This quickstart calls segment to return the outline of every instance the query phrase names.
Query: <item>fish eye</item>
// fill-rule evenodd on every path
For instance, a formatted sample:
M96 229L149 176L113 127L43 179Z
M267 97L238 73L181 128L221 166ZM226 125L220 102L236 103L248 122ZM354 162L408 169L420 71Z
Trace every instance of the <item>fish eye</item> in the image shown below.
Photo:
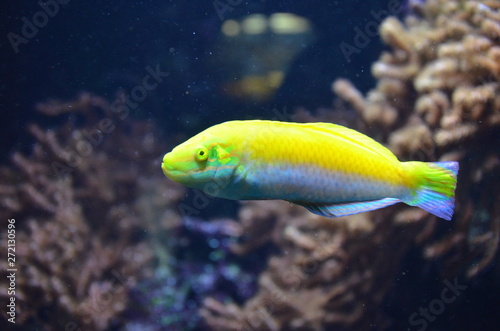
M195 156L198 161L205 161L208 157L208 149L205 147L201 147L196 150L196 154Z

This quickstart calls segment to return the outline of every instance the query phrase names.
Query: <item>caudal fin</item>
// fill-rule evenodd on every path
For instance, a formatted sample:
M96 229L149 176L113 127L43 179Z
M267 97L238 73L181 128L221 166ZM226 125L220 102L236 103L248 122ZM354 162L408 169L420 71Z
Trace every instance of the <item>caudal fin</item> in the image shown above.
M439 217L447 220L451 220L454 211L455 191L459 167L458 162L449 161L451 162L437 162L433 163L413 162L406 162L407 165L414 174L416 183L416 189L406 198L401 200L410 205L419 207Z

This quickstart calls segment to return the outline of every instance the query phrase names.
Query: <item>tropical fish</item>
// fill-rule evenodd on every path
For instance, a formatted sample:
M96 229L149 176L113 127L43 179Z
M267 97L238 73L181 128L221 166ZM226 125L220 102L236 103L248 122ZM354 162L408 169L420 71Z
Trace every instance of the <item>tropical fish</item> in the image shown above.
M458 162L400 162L390 150L369 137L349 128L329 123L294 123L258 120L245 121L231 121L212 126L179 145L164 156L161 168L167 177L186 186L202 190L212 196L238 200L253 200L282 199L304 207L313 213L329 217L349 215L381 208L400 202L419 207L443 219L451 220L454 208L454 193L457 180Z

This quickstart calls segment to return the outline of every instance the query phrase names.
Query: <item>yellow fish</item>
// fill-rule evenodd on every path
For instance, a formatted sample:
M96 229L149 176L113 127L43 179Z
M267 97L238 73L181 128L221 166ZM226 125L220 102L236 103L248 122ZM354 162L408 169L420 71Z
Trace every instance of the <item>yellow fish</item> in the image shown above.
M454 208L454 198L458 169L458 162L400 162L392 152L369 137L349 128L329 123L293 123L273 121L253 120L249 121L231 121L212 126L179 145L164 156L161 168L167 177L189 187L200 189L213 196L230 199L247 200L283 199L302 206L316 214L329 217L349 215L381 208L400 202L419 207L443 219L451 220Z

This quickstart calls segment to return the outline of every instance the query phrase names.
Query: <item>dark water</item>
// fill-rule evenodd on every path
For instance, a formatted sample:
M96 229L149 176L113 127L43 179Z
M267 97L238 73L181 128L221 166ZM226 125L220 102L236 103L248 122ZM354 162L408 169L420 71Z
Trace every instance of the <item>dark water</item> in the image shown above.
M37 104L51 99L72 100L81 92L90 92L112 102L120 89L131 94L130 119L155 124L159 136L170 147L181 140L213 124L228 120L257 118L290 120L294 110L301 107L311 110L332 107L331 82L338 77L348 78L364 93L376 84L370 73L370 67L384 49L379 36L359 36L358 27L365 28L370 21L375 26L390 13L387 1L178 1L51 1L44 3L32 1L1 3L0 109L2 114L0 147L2 163L8 165L15 150L29 155L35 140L28 132L28 125L32 123L56 130L66 119L47 117L34 110ZM112 330L208 330L199 317L198 310L204 297L213 296L222 300L230 298L239 305L254 295L258 286L256 278L265 268L267 259L279 250L270 243L242 257L231 252L228 248L235 239L224 231L225 225L207 225L201 218L234 218L239 208L238 203L213 201L201 215L185 219L169 245L175 266L169 269L162 266L130 288L128 293L129 307L102 328ZM466 281L460 278L444 281L439 278L440 266L422 261L420 251L411 249L401 264L402 273L394 282L380 309L393 321L386 328L392 330L498 330L499 287L498 266L492 265L479 277L458 290L457 300L441 307L442 301L435 301L451 283L461 284ZM262 14L266 20L276 13L292 13L308 22L309 29L286 36L265 32L231 40L220 32L223 24L231 19L240 23L253 14ZM58 303L55 297L53 307L46 306L16 329L2 317L3 330L41 330L60 329L62 324L51 325ZM267 82L273 86L256 92L251 89L256 83L252 80ZM400 17L409 12L405 3L393 13ZM139 242L151 234L135 233L132 241ZM195 201L195 192L187 191L183 201ZM67 330L79 330L80 324L65 324ZM280 72L276 86L269 83L276 72ZM447 232L445 225L437 231ZM123 203L131 203L131 198L124 199ZM41 293L26 293L35 297Z
M59 6L55 15L49 18L43 27L31 26L25 27L23 16L30 22L41 9L39 4L2 3L2 30L6 36L2 38L1 107L7 111L1 127L6 136L17 137L24 135L19 129L26 119L35 116L32 112L35 103L48 98L70 99L81 91L90 91L112 99L119 88L131 88L141 83L141 79L147 74L146 67L160 65L161 70L170 74L169 78L156 87L133 113L138 117L155 119L163 128L186 128L195 131L204 126L225 120L247 117L272 117L268 108L298 105L314 108L331 105L330 83L338 76L350 77L363 91L371 86L369 70L370 64L378 56L381 46L378 38L372 38L364 51L353 55L351 62L347 62L337 45L344 40L349 42L355 35L353 28L369 19L370 6L361 6L362 1L353 1L348 3L319 1L308 4L298 1L261 1L243 2L219 16L212 1L140 1L136 2L118 1L105 2L91 1L84 5L73 2ZM283 11L298 14L310 20L314 26L316 40L303 48L288 69L285 81L278 92L271 98L261 102L230 99L221 90L222 82L236 77L225 65L228 54L219 47L221 19L240 18L253 13L270 14ZM7 31L16 34L20 39L12 38L12 43L7 36ZM37 16L39 25L46 22ZM384 6L372 3L377 9ZM186 116L194 123L187 124ZM2 142L2 147L9 148L8 144Z

